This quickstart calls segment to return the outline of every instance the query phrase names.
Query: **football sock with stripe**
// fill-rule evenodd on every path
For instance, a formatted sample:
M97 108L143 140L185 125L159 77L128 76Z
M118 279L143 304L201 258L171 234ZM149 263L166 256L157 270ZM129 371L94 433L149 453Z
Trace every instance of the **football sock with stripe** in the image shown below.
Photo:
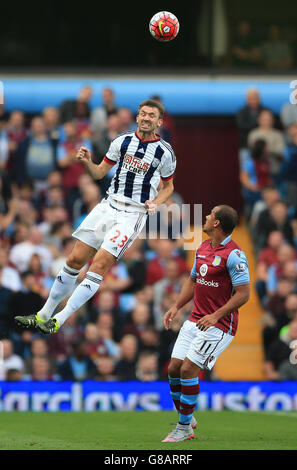
M71 293L75 285L79 272L79 270L72 268L66 264L58 273L51 289L47 300L42 308L38 313L39 317L43 320L48 320L52 315L59 304L67 295Z
M181 394L180 399L179 422L181 424L188 425L190 424L197 401L199 393L199 381L197 376L196 378L186 379L181 379Z
M96 273L91 272L87 272L87 273L84 279L76 288L68 300L67 304L61 311L54 316L58 321L60 326L76 311L89 300L92 298L99 288L103 277Z
M180 407L181 386L181 383L180 378L174 378L168 375L169 382L170 386L170 393L177 411L179 411Z

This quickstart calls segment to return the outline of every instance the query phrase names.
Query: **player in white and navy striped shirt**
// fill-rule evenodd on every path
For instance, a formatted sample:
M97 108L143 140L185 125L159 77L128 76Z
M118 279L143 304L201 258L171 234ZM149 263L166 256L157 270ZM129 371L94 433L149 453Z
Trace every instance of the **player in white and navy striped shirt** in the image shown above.
M118 164L108 192L108 197L100 203L92 210L73 234L77 240L72 252L68 257L64 268L59 272L44 306L37 314L24 317L16 317L16 321L23 326L34 326L43 333L55 333L67 319L96 293L104 275L116 260L118 260L137 237L144 226L148 214L153 214L158 206L165 202L173 192L173 177L176 166L176 158L171 145L160 138L156 131L162 124L164 108L158 101L146 100L139 105L136 119L138 126L136 132L122 134L113 140L105 157L99 165L92 162L90 150L83 147L78 150L77 159L85 164L88 171L94 179L102 179L114 164ZM91 258L92 263L85 278L75 289L64 308L52 318L53 313L62 300L73 290L80 269L88 263ZM162 179L163 185L158 193L158 187Z

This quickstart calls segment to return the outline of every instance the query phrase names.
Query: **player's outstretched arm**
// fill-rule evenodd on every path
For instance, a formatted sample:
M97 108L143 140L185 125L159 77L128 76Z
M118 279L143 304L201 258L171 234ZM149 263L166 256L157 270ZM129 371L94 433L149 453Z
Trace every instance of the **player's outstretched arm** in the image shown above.
M99 165L94 163L92 160L91 153L89 149L85 147L80 147L80 148L77 153L76 158L76 159L84 164L88 172L92 178L97 179L101 179L107 174L111 167L111 165L105 161L103 160Z
M166 330L169 329L173 320L177 314L178 310L188 303L193 297L194 290L195 284L195 279L190 276L184 283L181 291L175 303L165 314L163 319L163 323Z

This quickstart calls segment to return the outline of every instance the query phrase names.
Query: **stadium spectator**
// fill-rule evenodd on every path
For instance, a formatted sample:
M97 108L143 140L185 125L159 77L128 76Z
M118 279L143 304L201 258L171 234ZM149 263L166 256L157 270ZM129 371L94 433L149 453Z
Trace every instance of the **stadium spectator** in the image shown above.
M9 142L6 131L5 130L0 128L0 170L4 170L7 168L9 159Z
M80 189L79 188L80 195L75 201L73 211L72 211L74 227L76 228L91 211L102 199L101 191L98 185L92 181L87 185Z
M74 200L79 196L78 183L80 175L86 171L84 165L76 160L77 149L82 146L90 147L90 142L78 136L76 126L74 122L69 121L64 124L65 140L59 144L57 154L57 162L62 174L62 183L65 193L66 201L69 209L71 209Z
M76 118L77 114L77 108L81 102L87 106L88 117L90 114L90 101L93 95L93 90L91 86L83 86L80 90L76 99L68 99L63 101L59 107L60 121L63 125L66 121L67 122L71 121Z
M136 293L140 291L145 287L146 275L146 263L144 258L143 249L143 245L142 240L138 238L123 254L122 261L126 268L128 277L130 280L129 285L121 291L119 299L119 305L122 310L126 312L134 307L136 303Z
M31 346L31 355L25 362L25 373L30 375L34 374L34 367L36 373L36 364L34 364L36 358L46 359L50 368L51 373L54 373L55 367L55 360L49 358L49 353L48 344L45 338L40 337L36 337L32 339ZM40 371L43 369L41 364ZM38 369L38 363L37 366ZM44 369L45 371L45 366Z
M9 312L11 327L12 329L16 329L16 331L20 332L19 328L14 325L13 321L14 316L19 315L25 315L29 312L35 311L39 311L42 307L44 303L44 300L40 292L36 291L36 283L34 275L31 271L23 271L21 274L22 286L21 290L11 294L9 301Z
M147 268L147 276L146 280L149 285L155 284L155 283L163 278L165 273L165 268L167 260L175 259L178 264L178 276L184 272L188 272L188 267L184 259L179 255L175 255L175 245L173 241L164 239L160 239L157 243L156 248L157 256L148 263Z
M286 136L288 141L290 141L290 137L287 133L288 129L293 125L297 123L297 105L291 102L286 102L282 107L280 111L280 120L282 125L286 132ZM292 98L294 99L296 104L297 96L297 91L295 87Z
M248 144L249 148L253 148L254 145L257 140L262 139L267 143L267 146L270 163L270 171L275 184L279 184L279 180L278 176L283 158L283 154L285 145L284 136L282 132L274 128L274 117L272 112L267 109L263 109L260 113L258 117L258 127L250 131L248 135Z
M95 377L95 380L106 381L113 381L117 380L117 378L115 370L115 362L113 358L109 357L101 357L96 364L97 368L97 373Z
M136 131L137 127L132 111L128 108L123 107L118 109L117 115L119 120L119 133L132 132Z
M17 382L23 380L23 374L21 370L16 369L12 368L13 369L8 369L6 372L6 379L5 377L6 382Z
M100 327L93 323L86 323L84 334L85 338L87 351L88 355L92 360L95 364L102 357L106 356L116 358L119 354L119 350L116 344L112 339L112 333L111 329Z
M93 132L95 136L100 136L104 130L106 126L110 116L116 115L117 111L117 107L115 103L115 95L113 90L107 86L102 89L101 95L102 105L94 108L91 113L90 119L92 132Z
M18 370L23 373L24 369L24 360L18 355L14 353L13 343L9 338L4 338L1 340L3 359L0 363L0 380L6 380L6 374L8 369L14 369Z
M145 330L148 326L152 323L151 318L150 310L146 304L137 304L131 313L127 315L126 321L123 327L123 334L132 334L136 336L136 337L140 339L141 331Z
M294 282L284 276L279 278L276 291L271 297L266 304L261 321L263 328L262 332L264 353L266 354L270 345L278 336L282 327L288 323L292 317L289 312L291 312L292 304L296 309L296 303L297 297L294 291L296 287Z
M36 381L43 381L52 380L55 378L54 375L53 371L52 371L50 362L48 358L39 356L36 356L32 358L32 367L31 372L29 376L31 380Z
M8 141L9 153L9 157L6 168L10 170L11 168L12 160L14 153L18 146L21 141L27 137L28 132L25 125L25 116L23 112L19 110L11 111L7 125L6 130Z
M282 176L285 180L286 184L286 200L289 206L297 207L297 122L296 124L289 126L288 133L290 137L290 143L288 143L284 150L284 162L282 170Z
M88 355L86 342L84 340L80 340L72 343L72 352L58 367L58 371L59 375L62 380L81 381L95 378L97 371L96 365L95 364Z
M60 119L59 112L58 108L50 106L47 107L42 110L42 115L44 122L46 131L51 139L59 141L63 140L64 136L64 132L62 126L60 126Z
M249 221L254 204L261 199L261 190L266 187L271 183L270 176L270 165L267 146L266 142L262 139L258 139L254 144L251 150L251 155L246 158L241 168L240 175L240 179L243 189L243 195L245 203L246 213L247 218Z
M261 194L261 199L254 204L250 219L249 221L249 225L253 233L255 227L258 221L259 215L264 211L271 208L275 202L281 201L281 196L279 191L273 186L269 186L262 189Z
M285 274L290 266L286 263L293 263L297 268L296 254L296 250L290 244L284 243L277 249L277 262L269 267L267 271L267 278L266 285L267 295L270 296L276 291L278 279Z
M67 236L62 239L61 244L60 251L58 257L53 260L50 267L50 274L53 279L55 279L58 273L62 268L65 264L67 258L71 252L75 243L75 241L72 237L68 236Z
M259 59L259 47L258 47L255 39L255 35L253 35L251 30L251 26L249 22L243 20L238 23L235 29L235 33L232 42L231 56L232 64L238 67L253 67L258 65Z
M116 343L119 342L122 336L122 325L120 321L109 311L101 311L98 315L96 320L95 323L99 330L109 331L109 335Z
M34 277L35 284L34 285L34 291L38 293L42 298L46 299L48 296L49 290L52 284L52 281L49 275L43 270L41 260L39 254L33 253L31 257L29 262L28 269Z
M13 291L21 291L22 283L19 274L17 270L9 265L8 256L8 251L6 247L0 246L0 283L1 287L4 287Z
M277 254L280 247L284 242L284 238L282 232L276 230L271 232L268 236L267 242L267 246L262 249L259 253L257 258L256 275L256 282L255 286L258 293L260 299L265 298L266 294L266 285L268 274L268 270L270 267L278 262L278 258Z
M84 339L84 328L81 323L80 318L79 312L75 312L71 317L69 317L65 323L65 327L55 335L51 335L48 342L50 356L55 358L57 365L58 365L65 361L67 357L71 355L72 351L72 345L77 341Z
M139 343L137 337L134 335L129 334L127 335L123 335L119 345L120 347L121 355L120 359L116 362L115 372L119 380L122 381L136 380L136 376L135 372L137 359L139 351Z
M149 351L144 351L140 353L136 366L136 375L137 379L143 382L151 382L159 379L160 377L158 367L158 358L156 354Z
M17 267L20 272L24 272L28 269L30 260L33 254L37 254L40 256L43 270L48 271L50 267L52 260L52 255L49 248L44 244L42 232L40 230L36 225L30 228L28 235L28 238L21 242L15 244L12 248L10 252L10 260L13 265Z
M159 331L157 331L153 325L147 325L145 328L140 330L139 334L140 346L140 350L142 351L144 350L152 352L157 354L159 350L159 339L160 335Z
M266 360L264 364L264 369L266 377L270 380L297 380L297 369L296 364L292 364L290 360L290 356L292 352L292 348L296 348L297 332L297 319L294 319L289 325L287 334L278 338L271 344L267 353Z
M18 147L15 152L12 164L12 168L13 178L19 186L29 179L34 180L35 188L38 195L46 186L48 174L56 168L56 153L57 141L50 138L47 133L43 119L38 116L31 120L31 133L19 143Z
M277 230L282 232L285 240L293 246L294 244L294 234L289 215L288 211L288 207L284 201L276 201L271 207L266 209L259 215L257 223L255 227L255 246L257 251L266 246L268 237L271 232Z
M258 119L260 113L264 108L262 104L259 92L257 88L250 88L246 91L245 100L246 102L244 106L239 109L236 114L236 122L239 134L239 145L240 149L246 149L248 146L247 141L248 135L251 131L257 127Z
M9 113L6 111L5 106L4 104L0 104L0 128L6 128L9 117Z
M94 163L100 164L109 148L111 141L119 135L120 131L120 122L118 114L111 113L108 117L104 128L100 133L95 135L92 139L93 155L93 159ZM114 175L116 170L116 165L110 169L110 170L102 179L98 181L102 194L105 195L107 190L109 187L111 180Z
M260 48L260 56L262 64L268 69L289 69L293 63L293 59L292 52L288 43L282 39L279 27L276 25L270 25L268 32L268 39L264 41Z

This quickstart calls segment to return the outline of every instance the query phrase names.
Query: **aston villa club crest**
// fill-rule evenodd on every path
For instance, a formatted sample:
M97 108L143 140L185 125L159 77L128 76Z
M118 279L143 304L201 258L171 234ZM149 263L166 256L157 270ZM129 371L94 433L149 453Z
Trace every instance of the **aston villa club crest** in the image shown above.
M221 262L221 257L217 255L216 255L212 264L214 266L219 266Z

